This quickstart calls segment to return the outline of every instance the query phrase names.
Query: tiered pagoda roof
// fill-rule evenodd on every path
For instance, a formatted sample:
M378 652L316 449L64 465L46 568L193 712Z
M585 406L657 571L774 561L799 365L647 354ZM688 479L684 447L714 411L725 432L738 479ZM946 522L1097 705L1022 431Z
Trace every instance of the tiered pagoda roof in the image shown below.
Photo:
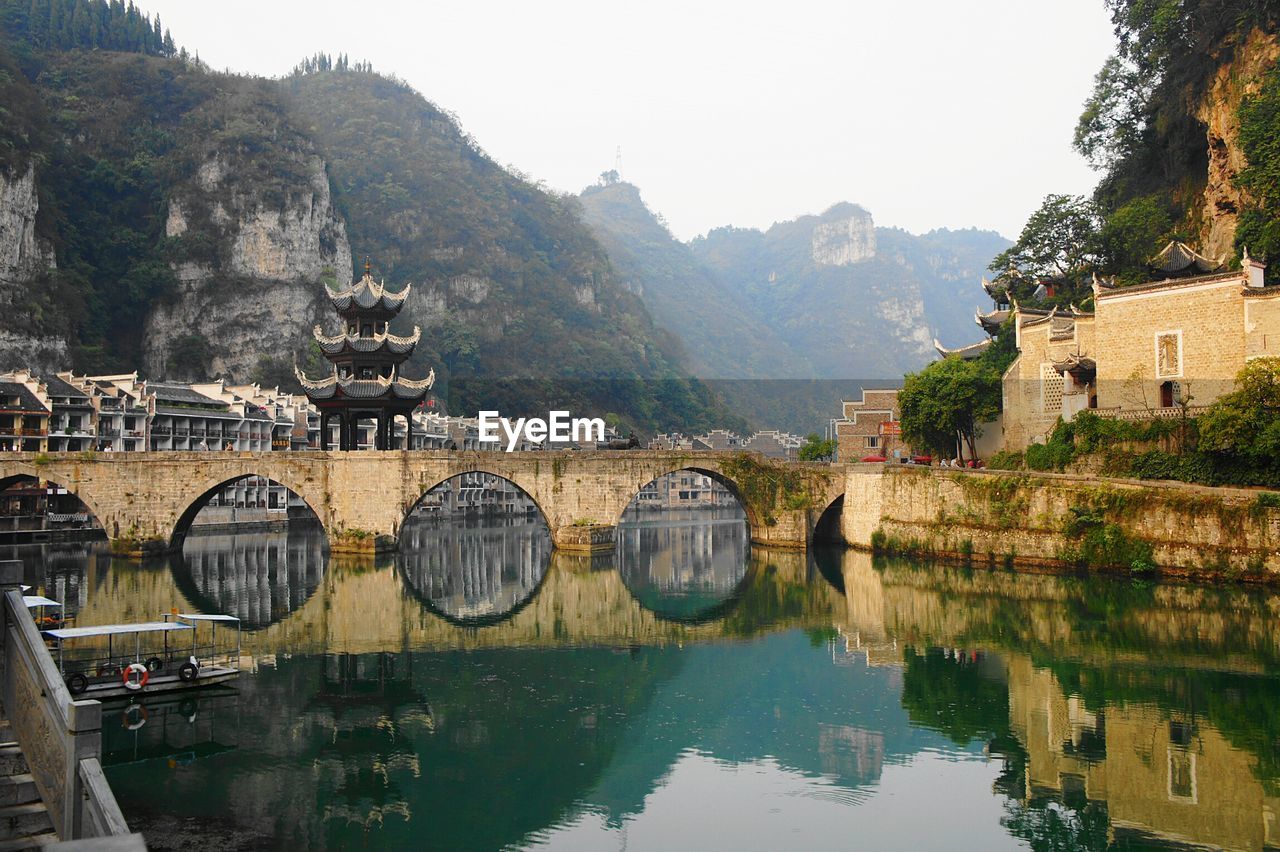
M394 399L419 401L434 384L434 370L423 380L411 380L399 376L362 379L339 376L335 370L334 374L322 380L311 380L295 367L295 374L310 399L314 401L346 398L364 400Z
M411 290L411 285L407 283L401 291L393 293L387 291L383 283L373 280L367 264L365 274L360 280L337 292L330 291L328 295L334 308L340 315L348 316L358 312L365 313L385 313L391 316L398 314Z
M401 336L390 332L387 323L399 313L411 288L408 284L399 292L389 293L383 284L374 280L367 261L363 277L340 291L328 293L333 309L345 319L346 332L327 336L318 324L312 331L323 355L333 364L331 374L321 379L311 379L295 367L295 375L311 401L329 409L350 409L349 401L362 411L407 412L420 403L434 383L434 370L423 380L412 380L399 375L399 366L411 356L421 337L421 328L416 325L411 335Z
M314 337L324 356L361 355L383 355L399 364L411 355L421 337L421 328L416 325L411 336L397 336L387 331L369 336L349 333L332 336L325 335L318 324L313 330Z
M1008 318L1012 313L1010 309L997 309L984 313L979 310L975 310L975 320L989 336L995 336Z

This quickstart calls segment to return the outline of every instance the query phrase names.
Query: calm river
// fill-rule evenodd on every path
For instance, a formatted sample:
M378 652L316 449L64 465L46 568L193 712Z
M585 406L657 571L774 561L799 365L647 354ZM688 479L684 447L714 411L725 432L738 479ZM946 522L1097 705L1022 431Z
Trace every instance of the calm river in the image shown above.
M243 620L244 673L233 688L144 699L144 710L107 707L103 738L108 777L131 824L156 849L917 849L1263 848L1280 842L1280 595L1084 577L1056 577L884 561L856 552L786 553L751 548L739 513L718 509L634 515L620 530L618 553L592 559L553 553L544 526L523 516L471 521L419 520L403 532L401 553L382 561L327 557L319 530L192 536L182 556L144 565L111 559L99 544L0 549L0 558L23 558L28 584L67 603L82 625L152 619L170 610L234 613Z

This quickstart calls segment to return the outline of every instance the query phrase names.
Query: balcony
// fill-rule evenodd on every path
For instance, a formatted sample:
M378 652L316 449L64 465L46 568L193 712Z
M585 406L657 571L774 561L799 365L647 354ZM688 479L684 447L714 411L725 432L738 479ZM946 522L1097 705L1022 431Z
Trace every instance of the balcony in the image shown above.
M25 427L18 433L25 437L42 437L48 435L48 429L37 427L33 428L29 427Z

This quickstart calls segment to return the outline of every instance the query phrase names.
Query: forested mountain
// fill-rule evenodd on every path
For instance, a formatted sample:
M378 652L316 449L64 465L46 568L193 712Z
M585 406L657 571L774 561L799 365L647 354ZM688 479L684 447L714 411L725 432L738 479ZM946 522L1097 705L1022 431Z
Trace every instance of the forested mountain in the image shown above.
M584 217L607 250L621 282L641 298L657 321L681 340L689 354L691 367L699 377L726 379L772 379L813 377L813 368L804 356L795 352L780 336L768 318L752 314L741 295L699 262L688 245L678 242L642 201L638 187L609 176L581 193Z
M376 275L394 287L415 284L402 321L423 326L423 342L407 373L417 376L434 366L453 409L472 412L480 403L532 413L551 406L616 415L624 428L704 428L714 425L742 426L703 384L687 379L678 343L654 324L642 303L617 281L606 253L579 219L575 200L550 194L497 166L451 118L401 82L376 74L365 64L314 57L283 81L214 73L178 51L159 25L130 6L96 0L0 0L0 287L0 365L99 371L140 369L148 376L190 379L216 376L291 385L294 361L316 368L309 329L332 322L321 287L350 279L353 254L371 257ZM40 35L46 12L52 28Z
M581 194L587 220L608 250L620 274L662 324L681 337L701 377L761 379L888 379L934 358L933 337L953 346L971 342L981 333L973 319L974 307L990 307L979 278L991 258L1009 243L994 232L941 230L918 236L893 228L876 228L869 213L853 204L838 204L822 214L776 224L767 231L727 227L716 229L688 244L679 243L644 205L637 188L608 175Z
M919 237L898 229L875 227L870 214L853 204L838 204L822 214L777 224L768 230L718 228L688 244L679 242L641 199L639 189L608 172L580 195L586 219L606 248L620 277L643 301L658 321L681 339L696 375L706 379L755 425L811 432L839 414L839 399L856 398L862 386L888 382L936 357L932 342L935 336L951 347L973 342L983 334L974 321L974 308L991 306L979 280L990 259L1010 244L995 232L937 230Z

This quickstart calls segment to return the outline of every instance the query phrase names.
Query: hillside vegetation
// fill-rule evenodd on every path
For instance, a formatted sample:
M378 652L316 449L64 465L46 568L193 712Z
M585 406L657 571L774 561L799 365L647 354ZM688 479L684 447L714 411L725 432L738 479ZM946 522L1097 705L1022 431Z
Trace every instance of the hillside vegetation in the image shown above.
M581 222L576 200L547 192L496 165L453 119L406 85L358 63L310 60L281 82L212 72L175 47L158 22L127 6L90 0L0 1L0 192L22 195L29 170L34 176L34 225L22 211L0 223L0 239L17 259L0 271L0 365L116 372L138 368L156 378L225 378L292 385L292 363L319 366L309 342L311 325L325 321L323 286L348 281L352 255L369 257L388 286L415 285L402 323L423 325L423 341L407 373L421 375L434 366L451 409L465 413L483 405L530 413L556 406L609 415L625 429L743 427L706 386L688 378L678 342L655 325L641 302L618 283L606 252ZM30 363L36 339L60 341L66 358Z

